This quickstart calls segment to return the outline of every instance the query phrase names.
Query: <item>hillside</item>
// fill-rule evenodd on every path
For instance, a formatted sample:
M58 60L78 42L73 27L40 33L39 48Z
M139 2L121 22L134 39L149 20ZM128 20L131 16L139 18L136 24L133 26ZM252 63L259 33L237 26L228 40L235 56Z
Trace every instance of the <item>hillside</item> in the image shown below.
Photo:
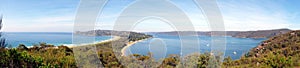
M292 30L286 29L277 29L275 30L266 30L252 31L242 32L238 32L231 36L235 37L248 38L269 38L279 35L284 34L291 31ZM229 31L228 33L230 33Z
M225 36L230 36L240 38L268 38L276 36L282 34L292 31L289 29L275 29L273 30L266 30L250 31L226 31L226 35ZM178 32L181 32L183 36L184 35L189 35L193 34L191 32L193 31L175 31L171 32L157 32L155 33L161 34L176 35L178 35ZM215 31L205 32L197 31L199 32L195 32L200 36L211 36L213 32L214 33L215 32L216 33L220 31ZM223 34L214 34L214 36L223 36L225 35Z
M265 41L261 44L259 45L255 48L254 48L249 52L252 52L248 55L251 56L260 57L261 54L269 53L270 52L274 52L278 51L283 53L286 56L294 56L292 55L299 53L300 55L300 31L294 31L281 35L274 37L271 38ZM290 52L291 51L296 53L292 53L290 54L287 52L284 51L289 51L290 48Z
M281 68L284 67L299 67L300 65L300 30L296 30L298 31L293 31L280 35L273 37L265 41L256 47L250 50L248 54L247 54L239 60L235 61L229 62L225 65L236 67L237 65L242 67L245 66L245 67L250 66L265 67Z
M124 37L128 37L129 41L134 41L146 38L151 38L152 36L153 35L149 35L142 33L135 32L125 31L121 31L107 30L95 30L93 31L79 32L77 32L73 33L79 35L94 36L117 36Z

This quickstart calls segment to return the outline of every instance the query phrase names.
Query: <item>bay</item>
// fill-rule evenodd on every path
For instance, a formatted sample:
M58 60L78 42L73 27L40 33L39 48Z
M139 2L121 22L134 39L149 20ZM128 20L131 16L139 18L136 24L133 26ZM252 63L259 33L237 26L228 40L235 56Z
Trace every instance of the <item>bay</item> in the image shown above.
M188 52L192 52L194 51L200 53L208 53L211 51L212 45L210 44L215 43L219 43L217 42L211 42L212 37L208 36L192 36L186 37L188 41L190 40L192 42L188 42L188 45L182 45L181 40L179 36L172 35L156 34L155 33L154 38L148 39L144 41L137 43L131 46L127 49L126 48L125 53L126 55L135 54L139 54L146 55L150 52L152 53L154 58L156 59L160 59L172 54L181 55L183 50ZM225 37L226 39L226 50L222 53L226 53L224 57L228 57L229 56L233 59L235 60L246 54L250 49L255 47L260 44L263 40L267 40L264 38L255 39L251 38L241 38L229 37ZM198 42L195 42L193 38L198 38ZM152 44L154 43L152 42L158 42L154 40L160 40L160 42ZM198 43L199 43L199 45L195 45Z

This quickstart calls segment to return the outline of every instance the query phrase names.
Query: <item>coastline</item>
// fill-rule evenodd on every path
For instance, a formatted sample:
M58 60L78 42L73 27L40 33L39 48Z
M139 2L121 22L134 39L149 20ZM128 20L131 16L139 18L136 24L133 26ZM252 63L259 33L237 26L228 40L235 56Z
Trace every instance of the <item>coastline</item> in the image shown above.
M94 44L99 44L107 42L116 41L114 40L118 40L122 37L117 36L113 36L113 38L105 40L98 42L86 44L74 45L75 44L67 45L63 45L68 47L70 48L72 48L76 47L89 45Z
M144 39L143 39L136 41L134 41L126 43L126 46L122 48L121 53L123 54L120 56L126 56L125 53L128 48L133 45L139 42L141 42L147 40L148 38Z
M71 44L73 45L63 45L68 47L71 48L77 47L84 46L92 44L99 44L113 41L121 39L121 37L117 36L113 36L113 38L106 40L105 40L98 42L87 44L75 45ZM142 39L137 41L133 41L126 43L126 46L121 49L121 53L122 55L120 56L127 56L125 55L126 49L127 49L131 46L139 42L141 42L147 40L148 38L144 39Z

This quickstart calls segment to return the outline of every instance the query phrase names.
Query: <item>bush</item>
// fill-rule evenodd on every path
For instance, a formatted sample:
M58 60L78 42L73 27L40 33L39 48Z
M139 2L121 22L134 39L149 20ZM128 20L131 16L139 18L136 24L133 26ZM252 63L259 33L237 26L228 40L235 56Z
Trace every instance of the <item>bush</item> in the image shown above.
M8 49L10 50L2 51L1 52L1 56L0 61L1 59L0 65L3 67L19 68L36 68L43 65L42 61L43 63L43 60L41 58L35 57L30 56L26 51L20 52L15 49Z

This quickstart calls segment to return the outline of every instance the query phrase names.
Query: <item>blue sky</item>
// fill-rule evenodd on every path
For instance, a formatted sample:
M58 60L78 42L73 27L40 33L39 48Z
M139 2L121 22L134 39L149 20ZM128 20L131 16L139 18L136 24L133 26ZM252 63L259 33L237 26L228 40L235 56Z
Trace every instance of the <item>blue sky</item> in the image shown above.
M3 30L10 32L73 32L73 27L78 5L79 7L80 0L2 0L1 4L1 8L0 12L4 15L4 26ZM217 0L223 16L225 25L225 30L230 31L240 31L257 30L276 29L283 28L296 29L300 29L300 22L299 24L300 17L299 0ZM98 29L113 29L114 23L117 18L121 13L121 11L130 5L135 0L109 0L103 10L102 14L98 16L96 27ZM198 9L193 0L169 0L174 4L183 11L184 11L194 25L195 29L198 31L210 31L209 24L208 24L200 9ZM174 31L171 26L159 20L148 20L141 22L133 31ZM171 12L164 12L160 14L175 15ZM153 4L153 7L161 7ZM141 8L136 10L143 11ZM150 3L144 3L147 4L152 4ZM181 19L179 18L173 18L176 19Z

